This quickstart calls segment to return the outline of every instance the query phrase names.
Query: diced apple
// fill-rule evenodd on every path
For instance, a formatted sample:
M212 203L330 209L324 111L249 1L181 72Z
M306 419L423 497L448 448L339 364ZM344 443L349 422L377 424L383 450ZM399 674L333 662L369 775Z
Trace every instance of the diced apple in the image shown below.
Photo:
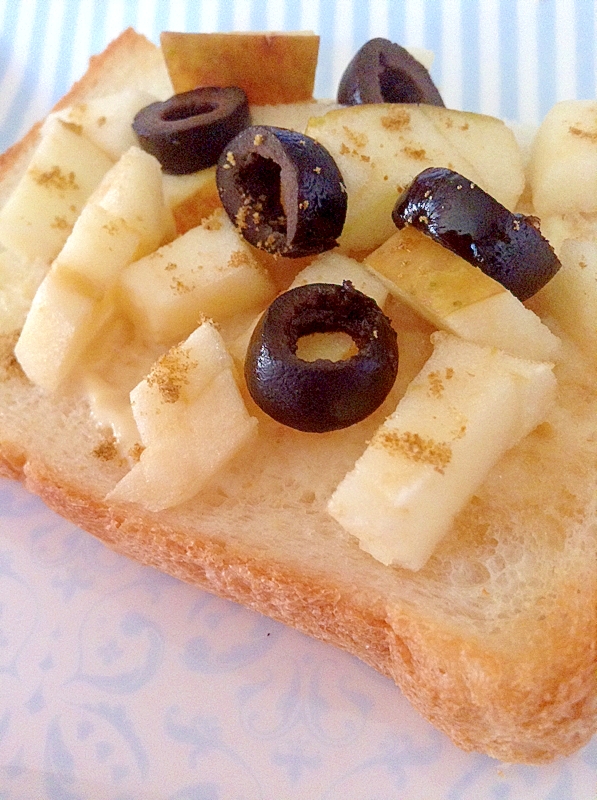
M380 279L363 265L350 257L334 251L328 251L318 257L297 275L290 288L313 283L333 283L341 285L345 280L350 281L357 290L374 299L378 306L383 310L388 294L388 289Z
M557 103L546 115L536 135L532 148L529 175L535 212L541 217L577 212L592 213L597 211L597 100L576 100Z
M501 120L491 116L443 108L427 104L421 104L420 109L435 125L457 151L472 163L482 179L481 186L499 202L510 210L514 210L525 186L525 179L523 155L517 139L511 129Z
M89 140L55 117L46 127L44 134L26 172L5 205L0 212L0 242L7 248L30 260L39 258L49 263L59 252L71 231L77 217L86 201L113 163L107 155Z
M117 161L130 147L139 144L132 127L132 123L137 111L155 101L156 97L146 91L135 89L128 89L121 92L89 100L84 103L79 103L60 110L50 117L56 116L68 124L75 133L80 133L89 139L109 156L113 161Z
M204 323L182 344L171 349L131 394L131 404L144 448L139 461L108 496L109 501L141 503L153 512L177 505L193 497L220 468L253 438L258 421L249 416L232 373L231 360L218 333L210 323Z
M23 259L11 252L6 250L0 252L0 334L11 334L21 330L33 298L48 269L47 265L44 261L36 260L31 262Z
M588 349L593 355L597 347L597 241L588 241L565 240L560 251L561 268L551 281L539 292L533 300L541 314L547 318L553 318L580 347Z
M134 146L127 150L106 176L90 199L90 203L94 203L106 211L115 219L121 219L141 237L136 259L152 252L163 243L174 238L175 230L172 214L164 199L161 167L156 158Z
M551 361L557 358L560 345L560 341L537 316L499 283L463 259L414 228L408 226L393 235L390 239L365 259L365 263L386 281L388 289L434 325L478 344L497 347L515 356L540 361Z
M567 239L575 239L587 241L597 241L597 212L590 213L578 212L566 214L544 216L540 221L541 234L548 240L556 253L560 258L562 245Z
M555 379L550 365L513 358L494 348L483 348L448 334L435 334L435 351L421 372L410 385L395 411L378 430L353 469L338 486L329 503L329 512L347 531L358 538L361 548L386 565L394 564L413 570L421 569L450 528L455 516L470 498L498 459L545 419L554 399Z
M15 348L15 354L26 375L33 383L49 392L55 391L78 362L85 346L100 328L109 312L106 306L98 303L96 297L85 294L78 287L58 273L51 271L45 277L36 293Z
M111 429L122 453L129 455L140 443L140 438L128 395L122 391L120 387L104 379L98 372L85 370L80 378L83 391L88 401L92 417L99 426Z
M187 175L173 175L163 174L163 181L165 201L172 211L177 233L182 235L192 228L199 225L221 206L215 178L216 166Z
M31 381L48 390L56 389L70 374L97 333L99 325L116 312L112 291L121 272L136 257L164 237L168 217L162 194L160 169L156 159L132 147L108 172L82 212L63 248L54 261L46 279L39 289L27 317L17 347L17 357ZM53 346L43 348L44 339L52 340Z
M335 251L330 251L320 255L310 264L298 273L289 288L293 288L313 283L331 283L342 284L344 280L350 280L356 289L373 298L382 310L387 299L388 291L382 281L358 262L351 258ZM352 338L346 334L331 332L322 334L316 333L299 340L298 356L307 361L313 361L319 358L325 358L335 361L350 357L356 350ZM230 343L230 352L239 363L243 363L253 331L261 315L257 314L247 325L244 331Z
M463 156L448 140L422 110L421 106L401 104L366 104L341 109L310 120L306 133L321 143L333 156L342 174L348 197L347 217L339 243L343 251L357 255L369 252L386 240L395 230L391 217L392 210L399 195L419 172L431 166L444 166L455 170L485 188L483 179L470 159Z
M202 86L238 86L245 91L250 103L263 105L268 104L295 103L312 99L320 38L312 33L190 33L162 32L161 44L168 70L175 92L180 93Z
M330 111L342 108L339 104L332 101L323 101L319 100L297 103L284 103L273 105L252 105L250 108L252 125L266 125L290 129L301 132L305 132L310 119L324 115Z
M155 363L163 354L163 347L148 346L137 339L132 324L122 316L113 315L106 323L86 348L77 372L77 379L89 403L91 414L99 426L112 429L121 454L131 456L135 461L140 445L140 436L133 415L130 400L130 393L147 375Z
M271 280L254 257L249 247L240 237L224 212L220 211L200 226L192 229L174 241L126 268L121 276L120 293L122 307L129 313L143 335L151 339L171 344L189 335L203 316L217 321L252 308L263 308L276 292Z
M86 282L101 296L113 287L121 270L134 259L139 249L141 238L140 234L129 226L122 218L115 217L93 201L86 205L76 222L72 232L52 266L53 271L67 272Z

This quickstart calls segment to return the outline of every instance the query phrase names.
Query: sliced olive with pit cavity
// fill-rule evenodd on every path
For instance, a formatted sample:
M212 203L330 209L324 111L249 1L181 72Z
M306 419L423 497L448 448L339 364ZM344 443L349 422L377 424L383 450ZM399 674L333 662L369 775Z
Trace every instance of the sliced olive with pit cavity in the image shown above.
M344 105L353 105L373 103L423 103L440 106L445 105L427 69L404 48L384 38L374 38L363 45L350 62L341 78L337 96L338 102Z
M221 201L228 215L241 234L249 243L270 253L293 258L320 253L335 247L346 217L347 199L342 176L334 160L325 148L313 139L298 132L269 126L252 126L240 133L221 154L216 173L216 181Z
M249 346L245 363L245 377L250 394L263 411L282 424L305 432L325 432L347 427L364 419L379 407L394 384L398 366L397 336L389 320L374 301L354 288L348 281L341 286L334 284L311 284L292 289L278 297L265 312L254 332ZM338 361L322 359L306 361L297 357L297 345L300 338L309 334L342 331L352 338L358 351L353 357Z
M418 229L445 247L479 268L510 291L521 300L526 300L542 288L556 273L561 265L551 246L538 229L536 219L511 212L469 179L446 168L429 168L418 175L397 201L392 214L393 221L399 229L408 224Z
M166 101L153 103L140 110L134 118L133 127L142 148L157 158L165 172L171 174L188 174L214 165L228 142L251 123L246 93L238 87L203 87L175 95Z

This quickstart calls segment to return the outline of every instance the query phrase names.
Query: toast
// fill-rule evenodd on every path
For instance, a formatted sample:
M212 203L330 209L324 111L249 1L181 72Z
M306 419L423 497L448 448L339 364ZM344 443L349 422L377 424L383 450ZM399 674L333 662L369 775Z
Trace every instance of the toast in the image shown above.
M508 762L540 763L574 752L594 735L597 718L597 538L595 534L597 474L597 368L592 353L583 351L560 329L563 355L556 367L557 399L546 421L501 458L463 510L424 568L416 572L380 564L327 514L327 501L431 353L430 335L435 329L395 299L387 310L395 326L402 354L397 382L384 404L366 420L345 430L309 435L277 424L244 398L259 423L256 444L240 452L196 497L174 508L153 513L138 505L106 502L106 496L129 469L107 430L96 424L86 400L75 391L45 392L27 381L13 353L18 332L2 335L0 359L0 473L22 482L51 508L123 554L262 613L349 652L393 680L421 713L465 750L478 750ZM159 49L129 30L92 61L86 75L58 105L83 102L131 85L167 97L168 78ZM6 201L23 173L39 137L39 125L0 159L0 206Z

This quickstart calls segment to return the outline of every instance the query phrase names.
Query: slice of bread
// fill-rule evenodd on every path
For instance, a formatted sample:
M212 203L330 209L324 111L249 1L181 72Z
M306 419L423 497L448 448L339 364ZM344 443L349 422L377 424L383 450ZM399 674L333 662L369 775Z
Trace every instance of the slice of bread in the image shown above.
M326 512L328 498L430 353L430 327L395 301L390 310L401 345L401 365L396 385L383 407L362 423L330 434L305 434L280 426L251 405L250 412L259 418L258 445L236 457L197 497L171 510L152 514L138 506L110 506L103 499L128 469L106 431L95 424L86 401L75 393L45 394L26 379L12 353L17 334L2 336L0 358L0 474L22 481L53 509L124 554L261 612L352 653L395 681L417 709L465 750L480 750L505 761L540 763L575 751L595 733L597 714L597 554L596 549L597 431L597 371L594 359L578 350L563 336L565 356L557 367L558 399L549 419L503 458L457 518L455 524L426 566L417 573L382 565L364 551ZM88 73L59 105L111 93L130 84L165 96L169 82L159 49L129 30L92 61ZM38 126L0 159L0 203L6 200L27 164L40 132Z

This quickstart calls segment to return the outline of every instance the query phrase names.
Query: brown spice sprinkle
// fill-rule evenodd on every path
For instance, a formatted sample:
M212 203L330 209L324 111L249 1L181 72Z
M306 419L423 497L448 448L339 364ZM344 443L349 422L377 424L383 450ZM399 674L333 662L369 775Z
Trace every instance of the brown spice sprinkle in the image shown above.
M24 374L14 353L14 348L18 340L20 332L16 331L11 334L4 334L0 335L0 380L5 381L16 378L23 378Z
M141 443L137 442L129 451L129 456L133 461L138 462L145 448Z
M196 362L191 359L189 350L185 349L180 345L174 347L160 358L154 366L146 379L149 387L156 386L163 401L169 403L173 403L179 400L182 388L189 383L189 372L198 366Z
M77 135L81 136L83 133L83 125L70 121L61 120L61 124L66 128L71 131Z
M207 230L212 231L216 231L222 229L222 219L217 212L215 213L207 219L202 222L202 226Z
M346 135L355 147L360 148L364 148L368 143L368 138L366 134L361 132L360 133L353 130L347 126L343 126L343 129Z
M61 171L60 167L56 165L46 172L35 169L30 170L30 175L37 184L41 186L45 186L49 189L55 189L59 191L78 190L79 186L76 182L75 173L72 171L66 174Z
M113 220L101 226L109 235L114 236L120 234L122 230L122 226L117 221Z
M71 228L70 224L65 217L61 216L56 216L50 227L59 230L66 230Z
M250 212L249 207L245 205L240 207L237 212L235 216L235 225L237 229L241 231L247 227L246 219Z
M433 397L440 398L443 394L445 389L445 385L444 381L450 380L454 375L454 369L448 366L443 377L437 370L428 374L429 388L429 392Z
M170 289L174 292L179 295L187 294L193 290L193 287L186 284L177 277L173 277L170 283Z
M240 250L235 250L237 251L233 251L227 263L227 267L231 268L247 266L251 266L253 262L249 255L247 253Z
M399 131L409 126L411 119L410 115L405 109L395 109L389 114L381 118L380 120L382 127L388 130Z
M413 159L418 161L422 161L427 158L426 151L422 148L415 148L408 146L406 146L401 149L407 156Z
M401 432L389 430L380 430L373 439L373 444L380 446L391 454L402 455L413 461L429 464L440 474L444 474L446 466L450 463L452 456L452 450L449 444L432 440L413 432Z
M577 126L570 126L569 131L572 135L576 136L583 139L586 139L592 142L597 142L597 131L590 131L584 130Z
M102 461L111 461L118 457L118 447L115 439L113 436L107 438L95 447L92 452L95 457Z

